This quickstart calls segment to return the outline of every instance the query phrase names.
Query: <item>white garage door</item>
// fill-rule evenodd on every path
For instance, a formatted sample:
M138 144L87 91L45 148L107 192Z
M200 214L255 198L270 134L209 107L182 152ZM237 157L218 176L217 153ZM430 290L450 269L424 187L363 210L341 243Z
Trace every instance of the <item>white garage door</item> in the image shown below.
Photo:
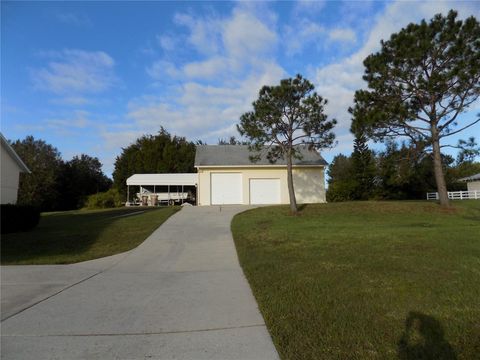
M242 179L242 173L211 173L211 205L232 204L243 204Z
M250 179L250 204L280 204L281 200L280 195L280 179Z

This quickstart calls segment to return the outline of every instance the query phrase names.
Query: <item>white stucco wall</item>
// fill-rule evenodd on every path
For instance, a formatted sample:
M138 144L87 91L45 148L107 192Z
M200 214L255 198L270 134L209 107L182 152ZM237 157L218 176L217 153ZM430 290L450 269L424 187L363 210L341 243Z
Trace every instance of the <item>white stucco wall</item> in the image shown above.
M326 202L326 197L324 173L324 168L320 168L294 168L293 175L294 186L296 198L298 203L322 203Z
M1 181L0 187L1 185L0 203L5 204L10 203L15 204L17 200L18 189L19 183L19 177L20 169L16 162L11 157L2 144L1 151L1 171L0 175Z
M280 196L282 204L288 204L289 200L287 180L287 171L285 167L219 167L215 168L198 168L198 205L210 205L211 197L211 173L227 172L230 173L242 173L242 182L243 204L249 204L250 200L250 179L280 179ZM324 167L295 167L293 173L295 192L298 203L320 203L325 202Z
M472 181L467 183L467 187L468 191L480 191L480 181Z

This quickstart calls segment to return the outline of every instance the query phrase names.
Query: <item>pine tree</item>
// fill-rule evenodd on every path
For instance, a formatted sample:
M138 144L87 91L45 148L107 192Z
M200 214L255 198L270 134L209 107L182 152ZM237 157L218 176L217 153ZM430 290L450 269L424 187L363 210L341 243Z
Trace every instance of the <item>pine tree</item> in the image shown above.
M361 200L368 200L374 192L375 185L374 183L376 170L374 153L368 148L367 139L364 133L358 133L355 138L354 143L354 150L352 154L352 158L353 174L356 180L356 188L354 192L354 198Z
M449 206L441 148L448 145L440 143L446 138L469 128L480 120L480 115L475 119L463 118L459 116L480 97L480 25L476 18L470 17L462 21L457 19L457 13L451 10L446 17L438 14L428 23L424 20L419 24L410 24L386 41L382 41L380 51L367 57L364 62L365 70L364 78L368 83L368 90L358 90L355 94L355 106L350 110L354 117L353 130L359 126L366 130L370 138L382 141L386 138L408 137L412 142L427 144L432 155L435 178L441 206Z

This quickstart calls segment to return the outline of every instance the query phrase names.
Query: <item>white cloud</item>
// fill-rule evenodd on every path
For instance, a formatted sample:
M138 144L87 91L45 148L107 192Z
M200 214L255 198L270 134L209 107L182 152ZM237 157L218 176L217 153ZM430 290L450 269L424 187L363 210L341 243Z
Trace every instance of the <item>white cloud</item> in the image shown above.
M116 83L117 80L114 74L113 69L115 64L114 61L107 53L100 51L90 52L88 51L67 49L59 52L45 52L40 55L51 58L46 67L31 70L31 75L34 86L39 89L48 91L59 94L98 93L106 90Z
M238 121L240 116L251 108L251 102L257 97L259 89L264 85L277 83L285 74L284 70L275 63L266 63L261 67L244 79L233 79L230 84L208 85L190 81L183 84L177 93L181 94L173 103L161 97L144 97L131 102L129 106L128 118L133 120L136 127L148 133L156 132L162 125L171 132L193 139L202 139L211 143L216 141L218 137L212 138L213 136L224 137L230 135L236 135L235 125Z
M295 4L294 13L296 14L300 14L315 15L319 13L324 8L326 4L326 0L298 0Z
M181 73L174 64L168 61L163 60L159 60L154 62L151 66L146 69L147 74L155 80L162 80L165 76L176 77L180 75Z
M50 101L53 102L51 103L62 105L77 105L75 106L81 105L85 105L90 104L94 101L85 97L79 96L68 96L70 97L56 98Z
M229 60L225 58L221 57L214 57L204 61L196 62L189 63L184 66L183 71L187 78L210 78L214 76L219 73L224 73L229 67Z
M213 53L217 53L219 49L218 44L219 29L221 28L221 23L216 18L200 19L195 19L192 15L181 13L177 13L174 18L174 22L178 25L186 26L190 31L188 38L188 42L199 52L203 54L209 55Z
M47 118L42 121L42 127L41 131L46 131L55 133L56 135L67 136L72 136L78 133L78 131L86 128L89 126L95 126L95 123L89 119L90 113L86 111L82 110L74 110L70 112L53 118Z
M356 36L355 32L351 29L345 28L340 28L336 29L331 30L328 35L330 41L334 41L347 42L351 43L356 41Z
M326 30L323 26L305 18L297 22L299 23L294 26L286 26L284 30L283 41L288 56L293 56L302 53L305 48L312 44L318 46L322 38L325 34Z
M224 26L224 30L222 36L225 49L230 56L245 59L252 57L258 57L271 52L275 47L278 40L276 33L271 30L255 16L251 13L236 9L238 10L234 10L233 17L226 22Z
M176 45L176 41L174 37L173 36L165 35L157 35L157 40L162 49L166 51L171 51L175 49Z
M84 14L68 13L58 13L57 12L56 17L58 21L63 23L82 27L90 27L93 25L92 22L88 16Z

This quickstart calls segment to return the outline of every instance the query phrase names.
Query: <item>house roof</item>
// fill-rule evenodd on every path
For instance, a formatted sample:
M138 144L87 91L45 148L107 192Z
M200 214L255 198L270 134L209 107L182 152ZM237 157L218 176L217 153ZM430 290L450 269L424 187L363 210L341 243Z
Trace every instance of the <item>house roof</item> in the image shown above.
M198 183L198 174L194 173L157 173L155 174L135 174L129 177L126 181L126 185L138 185L143 186L154 185L158 186L167 185L178 185L193 186Z
M280 158L275 163L271 163L267 158L267 147L260 152L261 158L256 162L252 162L249 157L255 154L250 151L247 145L198 145L196 149L195 163L195 167L210 166L271 166L286 165L286 160ZM302 145L297 147L302 157L301 159L293 159L293 165L316 166L325 166L327 163L316 150L309 150L307 146Z
M16 163L22 172L30 173L30 171L23 161L22 160L11 146L7 140L3 135L4 134L0 133L1 142L2 146L2 151L5 150Z
M465 182L476 181L480 181L480 173L478 173L471 176L466 177L458 179L458 181Z

